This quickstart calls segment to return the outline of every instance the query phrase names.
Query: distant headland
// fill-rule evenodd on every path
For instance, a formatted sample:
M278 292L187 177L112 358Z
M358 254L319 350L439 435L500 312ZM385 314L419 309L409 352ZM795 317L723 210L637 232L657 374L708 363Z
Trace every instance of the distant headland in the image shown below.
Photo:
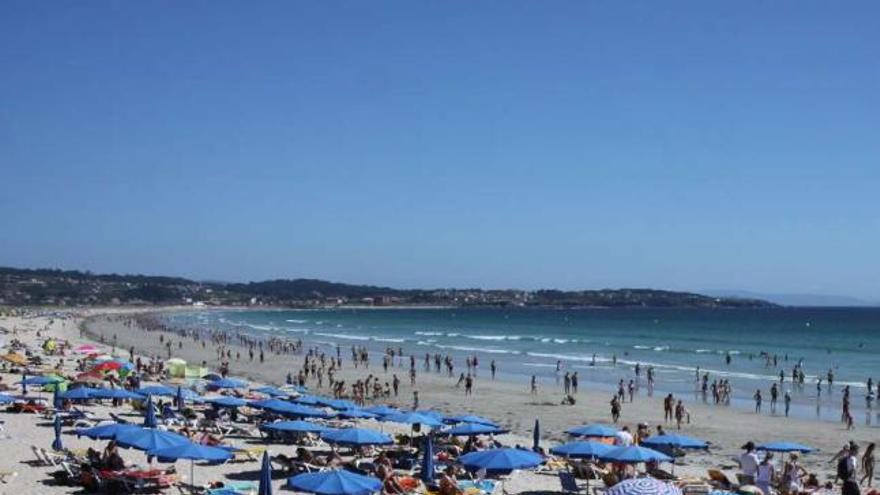
M53 305L62 306L142 305L153 306L188 304L202 306L261 306L294 308L424 306L485 307L591 307L614 308L618 307L685 308L752 308L775 307L773 303L756 298L716 297L695 293L650 289L632 289L628 288L567 291L549 289L533 290L505 289L407 289L339 283L313 279L281 279L244 283L197 281L179 277L138 275L102 274L73 270L0 267L0 305L19 306Z

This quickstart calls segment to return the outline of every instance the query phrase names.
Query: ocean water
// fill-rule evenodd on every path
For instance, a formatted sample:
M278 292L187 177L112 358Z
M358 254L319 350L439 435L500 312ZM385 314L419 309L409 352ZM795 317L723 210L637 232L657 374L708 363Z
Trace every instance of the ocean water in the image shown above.
M866 410L866 379L880 380L880 308L678 309L347 309L280 311L197 311L167 316L173 324L298 339L330 349L341 344L345 358L351 345L366 346L379 353L389 345L417 355L419 367L425 353L449 354L456 358L456 373L463 369L465 356L478 355L482 373L488 374L489 361L496 360L501 378L525 382L534 373L546 387L558 383L557 360L567 371L578 371L582 388L614 391L619 380L634 378L634 364L655 367L655 394L671 392L693 402L703 400L696 391L695 372L698 367L713 379L729 378L734 389L733 407L752 408L755 389L763 390L765 411L769 410L769 388L783 369L786 376L781 390L791 390L793 399L792 415L839 421L843 385L850 385L855 421L876 423L875 410ZM791 385L791 370L800 361L808 376L802 388ZM834 374L834 388L824 387L817 397L816 375L824 377L830 368ZM768 365L762 354L777 355L776 365ZM641 394L647 393L643 370ZM731 364L724 362L729 353Z

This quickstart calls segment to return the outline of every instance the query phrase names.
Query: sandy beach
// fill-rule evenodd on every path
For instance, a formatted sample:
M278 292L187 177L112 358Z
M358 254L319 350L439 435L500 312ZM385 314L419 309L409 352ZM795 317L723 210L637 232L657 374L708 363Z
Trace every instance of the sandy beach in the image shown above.
M386 376L381 367L381 356L374 355L369 369L351 367L347 350L343 350L343 369L336 377L350 382L371 373L389 382L393 372L401 378L400 396L388 403L406 408L412 407L412 390L419 390L421 408L448 413L472 413L494 419L512 432L498 438L503 443L529 445L535 419L540 419L543 448L549 448L568 439L565 430L580 423L610 423L609 393L580 389L575 406L560 406L561 386L541 384L536 395L529 394L529 383L514 383L489 379L488 370L482 370L475 383L473 396L465 397L463 388L455 388L455 379L442 374L422 372L420 365L415 388L409 385L407 356L402 365L389 370ZM822 481L834 477L834 465L828 462L846 441L853 440L863 445L877 439L876 429L860 427L850 432L841 424L756 414L723 406L709 406L689 401L687 407L691 414L691 423L683 426L681 433L711 441L709 453L688 454L676 467L676 473L704 477L706 468L723 466L732 478L736 471L732 457L740 453L740 446L750 440L757 442L780 440L798 441L818 448L820 452L804 456L804 465ZM204 349L187 339L178 350L178 335L170 332L147 332L121 324L133 313L144 309L91 309L65 312L50 316L0 316L0 327L6 330L6 344L17 338L35 351L48 336L68 341L73 345L88 341L116 342L117 354L127 357L129 347L134 347L136 355L166 357L166 348L159 340L160 333L173 342L172 355L194 363L205 361L211 369L219 366L216 352L210 344ZM79 488L56 485L51 482L52 467L30 465L32 445L48 448L53 438L50 422L36 415L3 413L6 438L2 441L7 453L0 462L0 471L19 473L8 484L0 485L0 493L24 492L75 493ZM258 383L283 384L288 371L294 374L303 366L303 356L266 352L265 362L249 361L242 351L242 359L230 361L230 376L243 377ZM631 402L624 402L620 426L628 425L633 431L638 423L663 424L662 397L647 397L643 391ZM557 477L520 471L506 483L507 492L516 493L528 491L559 491ZM229 473L249 472L255 480L258 464L254 462L196 467L196 481L222 479ZM63 439L67 448L103 447L103 443L65 433ZM273 444L265 445L259 440L235 439L235 443L265 446L273 453L293 454L294 446ZM140 451L123 451L127 461L143 464L146 460ZM111 412L107 406L90 407L100 418ZM20 379L19 375L3 374L3 383L12 384ZM330 394L329 390L309 382L315 394ZM407 430L383 423L384 431ZM72 359L67 356L66 372L72 373ZM188 471L188 464L180 460L178 470ZM380 427L372 420L366 420L367 427ZM274 479L279 489L285 479L278 477ZM676 429L672 423L663 426L670 432ZM58 358L50 357L47 362L54 364ZM110 345L99 345L111 352Z

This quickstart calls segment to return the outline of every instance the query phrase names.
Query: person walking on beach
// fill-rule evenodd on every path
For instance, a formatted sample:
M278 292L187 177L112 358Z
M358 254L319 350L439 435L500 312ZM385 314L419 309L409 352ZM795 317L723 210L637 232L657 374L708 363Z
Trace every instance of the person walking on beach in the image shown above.
M571 373L567 372L564 375L563 384L564 382L564 393L565 395L569 395L571 390L571 381L570 374Z
M772 383L770 390L770 405L771 413L775 415L778 396L778 389L776 383Z
M576 371L572 373L571 380L571 386L572 394L577 394L578 388L578 372Z
M621 404L619 399L617 395L615 395L610 402L611 410L611 414L613 423L617 423L620 417L621 411Z
M530 381L530 391L531 395L537 395L537 388L536 375L532 375Z
M674 404L674 397L670 392L664 399L664 421L668 422L672 420L674 416L673 406Z
M863 454L861 464L863 475L860 481L860 485L865 483L867 480L867 486L872 487L873 476L874 472L875 462L874 452L875 448L875 443L870 443Z
M495 360L493 359L490 364L491 378L493 380L495 380L496 371L497 369Z
M762 397L761 391L759 388L754 395L755 405L755 412L759 414L761 413Z
M398 393L400 384L400 381L399 377L395 374L393 374L392 382L392 386L394 395L394 397L398 397Z
M465 381L465 396L469 396L472 395L473 383L473 377L470 373L466 376Z
M785 416L788 417L789 415L790 408L791 402L791 394L789 390L786 390L784 397L784 408Z
M413 392L413 406L412 408L414 411L419 409L419 393L416 389Z

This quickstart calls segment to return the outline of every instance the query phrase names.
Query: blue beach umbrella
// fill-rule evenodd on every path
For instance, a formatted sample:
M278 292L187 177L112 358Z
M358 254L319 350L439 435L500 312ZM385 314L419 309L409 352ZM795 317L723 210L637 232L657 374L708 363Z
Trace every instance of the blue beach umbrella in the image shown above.
M321 433L321 438L326 442L339 445L350 446L383 445L391 445L393 441L390 436L384 434L374 430L357 428L348 428L344 429L333 430Z
M540 448L540 427L539 420L536 418L533 431L533 450L537 452Z
M682 491L673 484L664 482L650 477L636 478L624 480L605 491L606 495L682 495Z
M246 400L234 397L223 396L219 397L215 397L209 398L203 401L218 407L231 408L235 408L243 406L249 404Z
M792 452L809 453L817 450L812 447L795 442L781 441L771 442L761 444L757 446L757 450L777 452Z
M0 394L0 404L9 404L13 403L16 399L14 397L10 396L7 394Z
M329 407L335 410L342 410L357 409L358 407L354 402L346 400L338 399L327 399L318 397L318 405ZM295 400L295 402L302 403L301 401Z
M241 380L229 378L221 378L221 379L209 382L208 385L211 387L221 389L232 389L245 388L248 386L247 382Z
M606 444L590 441L575 441L558 446L550 449L551 454L574 458L582 458L595 459L607 453L615 448Z
M499 426L496 422L480 416L472 415L459 415L445 418L445 422L450 423L473 423L494 426Z
M273 490L272 486L271 467L269 455L267 451L264 451L262 459L259 483L257 495L272 495Z
M119 445L128 448L133 448L149 452L150 451L188 444L191 443L189 439L177 433L146 428L141 428L137 430L128 430L122 431L116 435L115 439Z
M595 424L585 425L572 428L566 431L569 435L588 438L611 438L616 436L617 430L614 428L603 425Z
M76 434L78 438L84 436L93 439L114 439L123 432L128 431L138 431L142 430L142 427L136 425L117 423L112 423L88 428L82 429L76 429Z
M472 423L460 423L460 424L444 430L439 431L438 434L456 436L470 436L477 435L500 434L508 432L496 426L484 424Z
M380 416L384 416L401 413L401 411L397 409L387 406L383 405L371 406L373 407L364 408L363 410Z
M97 388L99 389L91 389L89 393L93 398L104 399L131 399L140 400L145 399L143 395L123 389Z
M268 400L255 401L248 404L252 407L265 410L279 414L292 417L316 417L325 418L329 415L318 409L277 399L266 399Z
M65 381L64 379L56 376L32 376L23 378L20 383L23 385L34 385L41 386L60 383Z
M421 465L420 479L424 482L426 486L434 482L434 457L433 444L431 435L426 435L424 442L424 450Z
M264 423L260 429L277 431L301 433L320 433L333 430L333 429L317 423L300 420L293 421L283 421L272 423Z
M153 385L139 388L136 392L144 396L156 395L159 396L166 396L171 397L176 395L176 389L163 385Z
M682 449L707 449L709 444L705 441L681 435L673 434L665 434L647 438L642 441L641 445L651 448L660 447L670 447Z
M273 397L286 397L292 394L291 393L271 386L265 386L259 388L253 389L253 391L259 393Z
M191 461L191 473L190 480L194 484L194 462L197 460L203 460L217 462L229 460L233 455L230 451L224 449L187 442L186 444L175 445L153 449L147 451L148 455L155 456L161 462L166 462L181 459L187 459Z
M652 449L633 445L634 446L627 446L617 447L597 457L601 460L626 464L635 464L647 462L672 462L672 457Z
M157 426L157 422L153 405L152 395L148 395L145 405L145 410L143 426L147 428L154 428Z
M375 493L382 489L382 482L376 478L353 473L345 470L333 470L321 472L305 473L289 478L286 485L293 490L321 495L367 495Z
M354 408L356 409L350 409L342 410L337 413L337 416L342 418L349 419L370 419L379 417L375 414L361 409Z
M87 400L95 397L92 389L85 387L77 387L79 388L70 389L66 391L62 392L55 391L55 398L62 400Z
M442 420L436 418L430 415L419 412L400 412L402 413L388 415L382 418L386 421L407 424L419 424L430 427L439 427L443 425Z
M61 430L62 428L60 416L57 413L54 418L54 422L53 426L55 435L55 438L52 444L52 448L57 451L63 450L63 446L61 438Z
M530 451L512 448L499 448L469 453L459 457L458 462L470 471L476 471L484 469L491 474L506 474L518 469L534 468L544 462L544 458L538 454Z
M299 404L315 406L313 405L320 405L323 399L321 398L310 395L301 395L291 400Z

